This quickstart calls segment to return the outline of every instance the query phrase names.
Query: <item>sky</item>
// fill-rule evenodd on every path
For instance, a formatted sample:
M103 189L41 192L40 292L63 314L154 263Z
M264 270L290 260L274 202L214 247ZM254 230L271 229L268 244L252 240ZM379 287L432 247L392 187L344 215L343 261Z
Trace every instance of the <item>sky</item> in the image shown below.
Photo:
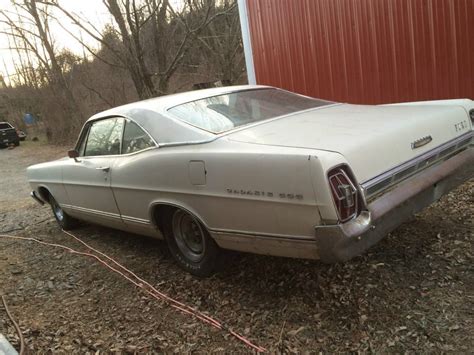
M97 28L102 29L107 23L111 23L111 17L101 0L64 0L59 2L68 10L88 20ZM8 40L5 34L0 33L0 73L8 83L8 76L14 74L14 62L18 60L15 54L8 49ZM83 51L81 45L57 24L53 23L51 27L57 49L62 49L67 48L77 54L82 55ZM79 29L68 19L64 15L60 16L60 13L56 10L55 14L68 29L77 35L80 33ZM0 0L0 10L8 10L12 9L11 0ZM96 41L86 35L88 34L82 33L83 39L94 48L98 47ZM4 25L0 24L0 31L5 29Z

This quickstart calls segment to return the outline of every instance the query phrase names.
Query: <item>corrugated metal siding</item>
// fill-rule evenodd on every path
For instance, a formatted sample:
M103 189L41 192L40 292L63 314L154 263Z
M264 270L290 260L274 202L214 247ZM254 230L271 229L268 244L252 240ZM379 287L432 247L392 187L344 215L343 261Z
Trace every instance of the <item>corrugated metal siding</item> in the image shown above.
M308 95L337 101L357 103L385 103L450 98L474 98L474 0L247 0L250 30L257 83L277 86Z

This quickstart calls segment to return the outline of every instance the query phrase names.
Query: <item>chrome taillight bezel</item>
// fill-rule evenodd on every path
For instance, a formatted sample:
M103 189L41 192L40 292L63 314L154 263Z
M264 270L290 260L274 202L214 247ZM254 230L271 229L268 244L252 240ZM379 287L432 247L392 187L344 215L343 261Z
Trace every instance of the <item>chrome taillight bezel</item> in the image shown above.
M339 222L344 223L356 217L360 214L363 201L360 190L357 186L355 178L347 165L340 165L330 169L327 175L329 187L331 191L331 195L339 218Z

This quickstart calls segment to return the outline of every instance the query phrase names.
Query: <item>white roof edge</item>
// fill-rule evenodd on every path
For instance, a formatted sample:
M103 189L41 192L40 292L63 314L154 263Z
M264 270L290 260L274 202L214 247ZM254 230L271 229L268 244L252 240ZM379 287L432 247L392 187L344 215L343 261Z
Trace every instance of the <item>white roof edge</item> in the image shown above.
M158 144L196 143L215 139L216 135L188 124L168 114L167 110L174 106L208 97L220 95L233 92L267 88L272 88L272 87L260 85L239 85L199 90L163 96L136 102L110 109L96 114L87 120L87 122L103 118L114 116L120 116L132 119L135 121L153 137Z
M272 88L271 86L259 85L241 85L237 86L229 86L205 89L172 94L135 102L112 108L98 113L89 118L87 121L95 120L96 119L116 115L123 115L132 110L141 109L155 111L158 113L165 111L170 107L191 101L198 100L205 97L214 96L231 92L267 88ZM163 109L164 110L157 110L157 103L159 102Z

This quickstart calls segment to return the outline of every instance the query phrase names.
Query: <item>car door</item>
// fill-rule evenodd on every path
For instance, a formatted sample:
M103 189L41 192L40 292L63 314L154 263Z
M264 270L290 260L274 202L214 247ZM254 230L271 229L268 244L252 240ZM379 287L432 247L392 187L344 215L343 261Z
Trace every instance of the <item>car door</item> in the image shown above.
M144 168L148 167L150 163L150 150L157 147L157 144L150 135L146 132L136 123L130 119L126 119L125 122L121 152L121 156L117 158L112 175L112 187L117 204L121 213L122 220L125 225L127 230L139 234L156 236L156 231L149 218L149 212L150 200L153 195L148 186L143 184L143 176L150 176ZM156 158L152 162L157 163Z
M63 181L69 200L69 205L64 207L72 215L92 222L114 227L120 227L122 220L111 187L111 176L114 163L120 154L124 121L122 117L111 117L90 122L84 127L77 149L80 156L76 159L70 159L63 169Z

